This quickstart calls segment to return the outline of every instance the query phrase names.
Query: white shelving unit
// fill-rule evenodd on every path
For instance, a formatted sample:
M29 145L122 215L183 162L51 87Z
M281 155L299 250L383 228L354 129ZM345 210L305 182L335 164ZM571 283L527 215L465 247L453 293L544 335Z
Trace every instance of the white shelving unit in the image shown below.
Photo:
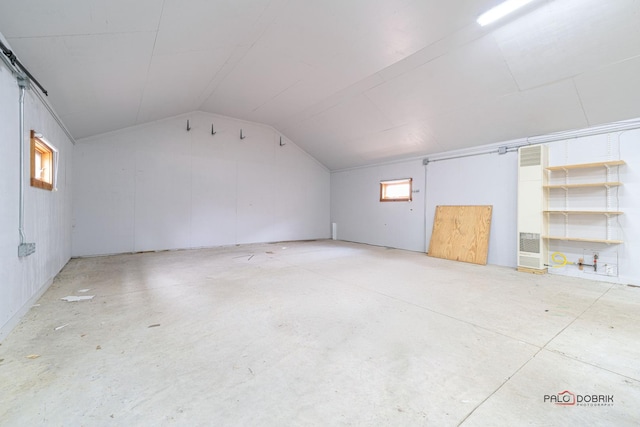
M544 239L611 244L622 244L622 240L612 238L612 227L611 220L617 216L624 214L613 202L612 192L617 191L623 183L612 179L614 172L618 172L618 168L626 163L622 159L602 162L553 166L545 168L548 175L549 184L544 186L548 206L551 192L558 191L564 191L564 206L543 211L547 216L547 223L551 223L551 216L564 215L564 235L545 235ZM571 217L584 215L595 216L602 216L605 238L594 238L571 234ZM589 197L597 198L602 196L595 194L597 189L606 189L606 200L604 204L605 209L571 209L572 193L573 189L584 189L587 193L594 189L594 194ZM600 171L604 168L606 172L606 179L588 182L571 183L572 171L581 170L588 174L589 170ZM559 173L563 173L564 183L557 183Z

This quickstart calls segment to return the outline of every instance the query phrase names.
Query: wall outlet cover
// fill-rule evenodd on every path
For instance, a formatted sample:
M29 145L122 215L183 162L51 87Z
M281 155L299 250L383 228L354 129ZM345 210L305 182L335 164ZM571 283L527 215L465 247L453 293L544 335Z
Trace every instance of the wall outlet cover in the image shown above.
M24 243L19 245L18 252L18 256L20 257L24 257L30 255L34 253L36 249L36 244L34 243Z

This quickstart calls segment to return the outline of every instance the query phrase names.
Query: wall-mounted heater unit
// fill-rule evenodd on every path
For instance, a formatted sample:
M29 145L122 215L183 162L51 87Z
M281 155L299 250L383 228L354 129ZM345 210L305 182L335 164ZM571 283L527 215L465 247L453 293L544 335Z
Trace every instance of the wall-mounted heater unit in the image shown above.
M545 169L548 164L548 147L544 145L535 145L518 148L518 201L517 208L518 254L517 264L518 270L535 273L545 273L548 254L547 240L542 237L546 234L547 224L546 217L544 213L547 204L544 187L547 183L547 173Z

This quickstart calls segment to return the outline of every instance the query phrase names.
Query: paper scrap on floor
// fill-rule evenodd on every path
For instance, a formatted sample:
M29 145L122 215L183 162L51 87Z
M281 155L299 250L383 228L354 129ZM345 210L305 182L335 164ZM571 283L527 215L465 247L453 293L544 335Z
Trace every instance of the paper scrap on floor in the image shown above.
M81 301L90 300L94 298L94 295L89 295L91 296L68 296L61 298L61 300L69 302L76 302Z

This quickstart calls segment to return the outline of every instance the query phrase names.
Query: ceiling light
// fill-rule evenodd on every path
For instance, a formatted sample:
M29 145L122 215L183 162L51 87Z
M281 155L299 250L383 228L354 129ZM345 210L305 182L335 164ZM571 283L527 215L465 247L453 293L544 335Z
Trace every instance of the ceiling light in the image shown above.
M501 18L530 3L533 0L507 0L484 13L478 17L477 21L479 25L484 26L488 25Z

